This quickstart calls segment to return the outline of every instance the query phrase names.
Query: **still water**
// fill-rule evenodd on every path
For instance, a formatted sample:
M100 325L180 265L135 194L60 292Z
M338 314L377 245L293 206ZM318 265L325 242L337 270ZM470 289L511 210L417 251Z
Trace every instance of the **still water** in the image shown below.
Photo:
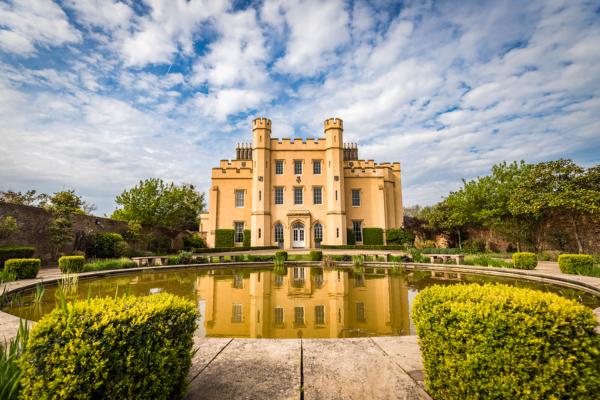
M399 273L383 268L366 268L365 273L354 273L351 268L326 269L292 264L278 274L271 269L257 269L240 266L207 270L198 268L139 272L79 281L70 298L105 297L125 294L146 295L162 292L169 292L186 298L196 303L201 314L198 333L202 336L213 337L282 338L326 338L416 334L409 313L414 298L419 291L433 284L454 284L464 282L497 282L555 292L593 308L600 306L600 300L591 294L561 287L479 275L425 271L414 271ZM27 319L36 321L56 307L57 285L47 285L40 303L33 301L34 293L30 292L17 296L3 311Z

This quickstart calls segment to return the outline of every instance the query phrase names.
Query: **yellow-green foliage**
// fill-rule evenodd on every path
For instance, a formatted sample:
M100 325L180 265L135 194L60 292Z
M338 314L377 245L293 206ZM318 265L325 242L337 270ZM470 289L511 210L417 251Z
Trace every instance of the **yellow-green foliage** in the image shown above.
M589 275L595 276L599 273L594 274L594 261L592 255L576 254L561 254L558 258L559 267L562 273L570 274Z
M26 258L21 259L10 259L5 261L4 268L5 273L14 273L17 280L22 279L31 279L36 278L39 271L41 267L41 259Z
M144 297L128 296L116 299L109 298L80 301L56 309L41 319L32 330L26 351L20 361L23 372L22 388L22 399L169 399L181 397L191 360L192 337L196 326L197 312L193 303L171 294L158 294Z
M512 255L513 267L519 269L524 269L531 270L536 267L538 262L537 257L535 253L523 252L517 252Z
M433 398L450 400L481 399L591 399L600 394L600 336L594 332L597 323L590 309L555 294L504 285L472 285L433 286L422 291L415 299L412 314L419 338L426 374L425 380L429 393Z
M58 262L61 272L66 273L75 273L83 271L85 260L84 256L63 256L59 258Z

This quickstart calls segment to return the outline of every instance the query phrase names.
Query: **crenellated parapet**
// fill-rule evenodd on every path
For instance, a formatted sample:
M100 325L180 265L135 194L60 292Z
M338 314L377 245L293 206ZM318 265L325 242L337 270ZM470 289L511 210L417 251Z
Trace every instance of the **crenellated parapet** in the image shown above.
M267 118L263 117L258 117L253 120L252 124L252 128L255 129L266 129L271 130L271 120Z
M326 131L329 129L343 129L343 120L339 118L333 117L335 118L330 118L325 120L324 123L324 130Z

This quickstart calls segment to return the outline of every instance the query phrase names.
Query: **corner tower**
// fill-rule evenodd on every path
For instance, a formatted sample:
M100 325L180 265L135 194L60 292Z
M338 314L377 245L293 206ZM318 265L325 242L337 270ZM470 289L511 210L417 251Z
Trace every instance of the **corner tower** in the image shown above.
M252 186L252 192L251 231L251 246L263 246L271 244L270 219L270 152L271 120L267 118L255 118L252 123L253 140L252 145L252 161L253 165Z
M330 118L324 121L324 130L326 141L326 151L327 191L327 226L330 233L327 239L328 244L338 245L342 245L346 243L346 218L345 205L343 153L343 121L338 118Z

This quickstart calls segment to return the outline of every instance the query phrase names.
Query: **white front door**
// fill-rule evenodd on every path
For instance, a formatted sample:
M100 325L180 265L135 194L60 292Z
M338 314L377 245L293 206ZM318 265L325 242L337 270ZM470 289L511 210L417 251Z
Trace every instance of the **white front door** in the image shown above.
M304 248L305 246L305 236L304 225L300 223L298 223L293 225L292 232L292 247L297 248Z

